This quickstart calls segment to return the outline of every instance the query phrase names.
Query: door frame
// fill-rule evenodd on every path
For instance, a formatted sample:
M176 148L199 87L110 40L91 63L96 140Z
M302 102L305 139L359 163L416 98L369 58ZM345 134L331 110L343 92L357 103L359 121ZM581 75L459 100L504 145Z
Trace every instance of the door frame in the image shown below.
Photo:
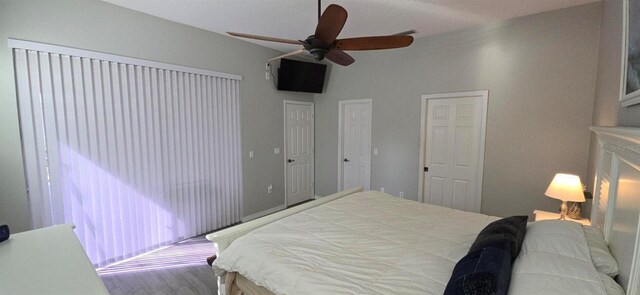
M312 194L312 198L315 198L315 107L313 102L300 101L290 100L283 100L283 137L284 141L283 152L284 180L284 203L285 209L288 205L287 172L287 129L287 113L286 108L288 104L293 104L309 106L311 107L312 115L312 123L313 127L311 130L313 133L314 142L311 151L311 178Z
M344 156L343 152L344 123L343 119L344 115L344 109L346 105L351 104L360 104L367 103L369 106L369 116L370 120L369 137L369 141L370 143L369 148L371 149L372 138L371 138L373 118L372 113L372 98L364 99L342 100L338 101L339 105L338 113L339 117L338 124L339 122L338 139L338 181L337 190L340 191L344 190L343 185L343 162ZM369 172L369 183L371 183L371 152L370 150L368 162Z
M480 149L479 153L477 177L476 196L475 196L477 212L480 212L481 208L482 184L483 179L484 161L486 138L486 126L488 110L488 100L489 90L480 90L478 91L457 92L447 93L431 94L422 96L421 113L420 144L419 165L419 178L418 201L424 203L424 178L425 174L424 170L424 166L426 154L426 138L427 109L429 100L455 98L474 97L481 96L481 119Z

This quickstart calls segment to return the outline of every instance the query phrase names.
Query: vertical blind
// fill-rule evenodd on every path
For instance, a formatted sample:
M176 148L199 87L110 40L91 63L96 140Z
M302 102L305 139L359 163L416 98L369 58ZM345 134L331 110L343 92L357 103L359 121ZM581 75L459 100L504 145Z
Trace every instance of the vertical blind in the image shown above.
M242 184L239 103L239 76L163 64L111 55L22 41L14 41L9 43L13 49L23 150L30 205L34 229L61 223L76 224L75 232L92 262L98 267L145 252L158 247L238 222L242 216Z

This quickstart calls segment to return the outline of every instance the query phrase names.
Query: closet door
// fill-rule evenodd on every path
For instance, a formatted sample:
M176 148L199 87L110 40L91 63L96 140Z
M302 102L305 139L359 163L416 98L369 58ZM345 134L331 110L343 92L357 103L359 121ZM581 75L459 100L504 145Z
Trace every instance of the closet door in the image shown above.
M422 175L424 186L423 198L425 202L471 212L480 212L482 168L482 157L484 149L484 141L483 137L484 129L484 111L483 104L485 100L483 95L455 94L446 95L439 95L426 101L426 117L423 136L425 152Z
M286 154L285 163L285 179L286 193L285 197L287 206L299 203L314 198L314 120L313 103L290 101L285 101L285 150Z

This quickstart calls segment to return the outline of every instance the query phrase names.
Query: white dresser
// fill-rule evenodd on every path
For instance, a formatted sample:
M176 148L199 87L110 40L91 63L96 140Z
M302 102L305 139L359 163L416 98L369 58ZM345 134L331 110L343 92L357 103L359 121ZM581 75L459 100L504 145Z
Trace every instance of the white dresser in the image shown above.
M14 234L6 241L0 243L0 294L109 294L89 260L74 232L72 225L58 225L50 227Z

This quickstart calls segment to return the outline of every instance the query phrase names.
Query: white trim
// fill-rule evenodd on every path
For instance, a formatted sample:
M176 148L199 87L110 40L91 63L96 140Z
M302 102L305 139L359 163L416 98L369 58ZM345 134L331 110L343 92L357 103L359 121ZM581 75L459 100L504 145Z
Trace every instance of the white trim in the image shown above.
M443 93L426 95L422 95L421 114L420 142L419 169L419 179L418 202L424 202L424 169L425 153L426 119L427 113L426 109L428 100L433 99L459 98L462 97L473 97L480 96L481 98L482 110L480 142L480 147L478 165L478 174L476 194L476 200L478 203L476 206L477 212L481 212L481 200L484 164L484 160L486 137L486 130L488 110L488 100L489 90L480 90L478 91L457 92L449 93Z
M315 199L315 107L313 102L298 101L290 100L283 100L283 134L284 144L283 150L284 180L284 196L285 206L288 206L287 179L287 123L287 117L286 108L287 104L294 104L310 106L312 113L312 122L313 126L312 131L313 132L314 144L312 148L312 157L311 161L312 167L311 171L312 189L312 193Z
M613 137L636 143L636 144L640 144L640 129L633 127L591 127L590 130L594 131L598 135L604 137Z
M627 59L627 38L628 32L627 34L628 21L627 23L628 17L628 1L622 0L623 9L622 14L622 29L623 37L622 35L621 58L621 66L619 96L618 98L621 105L624 106L626 102L625 101L625 96L626 88L625 90L626 75L627 67L626 69Z
M635 105L640 103L640 96L635 96L637 97L625 99L621 101L621 106L626 107Z
M601 167L605 151L604 151L602 142L597 142L598 148L597 147L598 152L596 166L596 177L594 177L593 192L592 196L593 196L591 203L591 208L592 208L590 217L593 226L597 226L601 217L598 209L600 201L600 193L602 188L602 184L598 179L597 174L601 174Z
M369 104L370 118L369 139L371 144L372 140L371 136L373 124L373 119L372 98L364 99L342 100L338 101L339 105L339 109L338 113L339 115L338 121L339 125L338 134L338 180L337 191L341 191L344 190L343 185L343 171L342 166L344 157L343 152L343 118L344 106L348 104L356 104L367 103ZM369 190L371 187L371 153L369 153ZM370 144L370 150L373 146Z
M238 80L242 80L242 76L238 75L219 72L209 70L171 64L118 55L61 46L42 43L8 38L8 48L16 48L30 50L49 52L63 55L67 55L102 60L107 60L113 62L164 69L210 76Z
M608 243L610 243L610 236L613 224L613 218L617 196L619 176L619 160L618 156L614 153L611 158L611 169L609 177L609 187L607 203L607 207L605 216L604 225L602 230L603 232L604 240Z
M427 109L426 111L427 105L427 98L423 94L421 101L421 109L420 134L419 165L418 163L419 170L418 177L419 179L418 184L419 182L418 195L418 202L424 203L424 177L425 149L426 149L425 145L426 123Z
M242 223L245 223L252 220L260 218L264 216L278 212L283 210L287 207L283 204L278 206L265 210L246 216L241 219Z

